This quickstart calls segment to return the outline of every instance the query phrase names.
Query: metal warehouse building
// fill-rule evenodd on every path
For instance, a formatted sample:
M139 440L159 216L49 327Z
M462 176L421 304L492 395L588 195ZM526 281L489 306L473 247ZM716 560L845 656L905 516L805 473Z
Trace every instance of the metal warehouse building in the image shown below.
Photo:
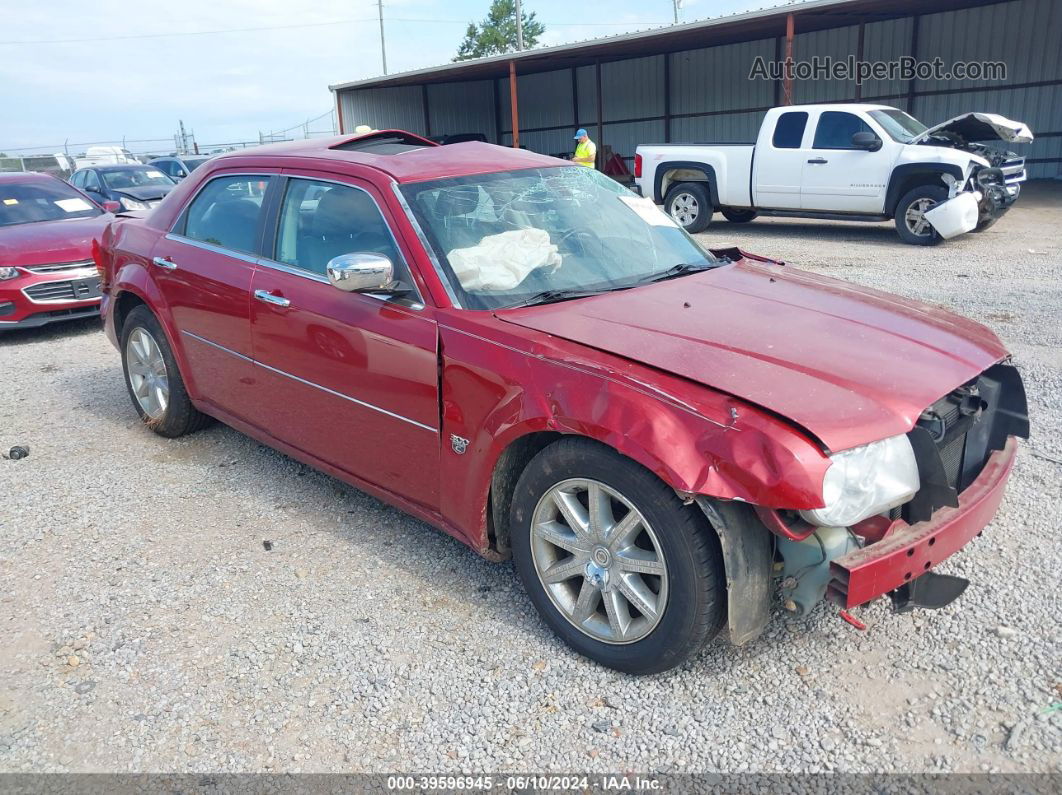
M351 132L357 124L406 129L429 137L482 132L490 141L550 154L571 152L573 129L586 126L594 139L630 161L640 143L709 141L738 142L754 141L763 113L773 105L849 101L880 102L902 108L929 125L967 111L990 111L1028 123L1036 136L1034 144L1022 146L1031 178L1062 177L1062 2L1051 0L813 0L755 12L458 63L332 86L342 131ZM909 56L926 61L939 57L947 68L959 61L1000 61L1007 65L1006 80L989 81L924 79L867 80L748 80L755 58L781 62L789 51L797 62L821 58L893 61Z

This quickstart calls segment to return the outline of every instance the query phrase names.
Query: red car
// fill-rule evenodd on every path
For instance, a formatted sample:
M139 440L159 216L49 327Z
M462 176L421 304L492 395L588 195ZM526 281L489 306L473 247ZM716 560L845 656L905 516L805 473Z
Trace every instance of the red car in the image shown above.
M98 275L92 256L91 246L112 216L78 190L50 175L21 173L0 174L0 330L41 326L52 322L98 315L101 298ZM117 209L117 203L108 203L108 210Z
M610 667L638 674L677 666L725 626L736 644L758 636L775 601L801 615L825 599L845 611L889 593L898 609L941 606L959 595L967 581L931 571L982 531L997 509L1028 419L1022 380L992 331L943 310L797 270L738 250L707 251L657 209L602 174L537 154L475 142L440 147L405 132L385 131L354 138L293 142L216 158L183 181L147 217L112 221L98 251L106 332L122 354L129 394L144 423L172 438L197 430L211 416L439 527L494 561L511 557L531 599L547 623L577 651Z

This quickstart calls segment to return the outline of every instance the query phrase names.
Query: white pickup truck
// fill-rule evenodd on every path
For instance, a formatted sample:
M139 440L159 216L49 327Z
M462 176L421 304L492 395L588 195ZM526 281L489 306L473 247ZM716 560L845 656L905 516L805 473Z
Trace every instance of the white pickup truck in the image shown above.
M643 196L652 198L689 232L703 231L717 209L731 222L749 222L759 214L864 221L894 220L900 237L907 243L929 246L966 231L983 231L1013 204L1026 177L1024 158L980 142L1028 143L1034 138L1026 125L993 114L970 113L929 128L896 107L865 104L825 104L777 107L767 111L755 144L659 144L638 146L635 161L636 186Z

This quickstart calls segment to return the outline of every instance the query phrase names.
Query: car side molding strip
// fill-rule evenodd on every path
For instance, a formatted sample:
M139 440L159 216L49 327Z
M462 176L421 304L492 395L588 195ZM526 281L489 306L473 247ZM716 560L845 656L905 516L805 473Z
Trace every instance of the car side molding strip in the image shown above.
M270 366L239 353L217 343L186 330L181 330L182 334L257 366L353 403L433 433L438 434L438 429L375 405L336 391L274 367Z

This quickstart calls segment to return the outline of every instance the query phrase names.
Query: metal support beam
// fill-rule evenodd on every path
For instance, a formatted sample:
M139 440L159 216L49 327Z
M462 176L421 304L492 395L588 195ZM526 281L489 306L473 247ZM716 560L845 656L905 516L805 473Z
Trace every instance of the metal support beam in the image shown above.
M578 82L577 69L573 66L570 70L571 76L572 110L572 125L575 129L579 128L579 110L578 87Z
M910 50L910 57L917 60L918 54L920 16L916 15L912 19L912 30ZM907 112L913 115L914 109L913 105L916 89L916 80L913 76L909 82L907 93Z
M603 128L603 107L602 86L601 63L600 58L595 61L597 128L597 162L602 164L604 155Z
M421 85L422 93L423 120L425 131L425 137L430 137L432 134L430 119L428 89L427 83Z
M793 90L791 70L793 69L793 40L795 32L795 21L793 13L788 13L786 20L785 65L786 72L784 76L783 93L783 105L793 105Z
M865 21L861 20L859 24L856 57L857 63L861 63L864 59L865 25ZM861 101L862 95L862 87L861 83L857 81L855 87L855 99L857 103Z
M671 82L670 78L671 66L671 53L665 53L663 65L663 91L664 139L665 143L670 143L671 139Z
M495 130L495 143L501 146L503 139L500 100L499 79L491 79L492 87Z
M510 100L512 139L512 148L519 148L519 130L518 109L517 86L516 70L514 61L510 60L509 65L510 95Z
M337 118L338 134L342 135L345 134L344 125L344 121L342 111L342 106L340 92L338 90L333 91L335 103L335 107Z

